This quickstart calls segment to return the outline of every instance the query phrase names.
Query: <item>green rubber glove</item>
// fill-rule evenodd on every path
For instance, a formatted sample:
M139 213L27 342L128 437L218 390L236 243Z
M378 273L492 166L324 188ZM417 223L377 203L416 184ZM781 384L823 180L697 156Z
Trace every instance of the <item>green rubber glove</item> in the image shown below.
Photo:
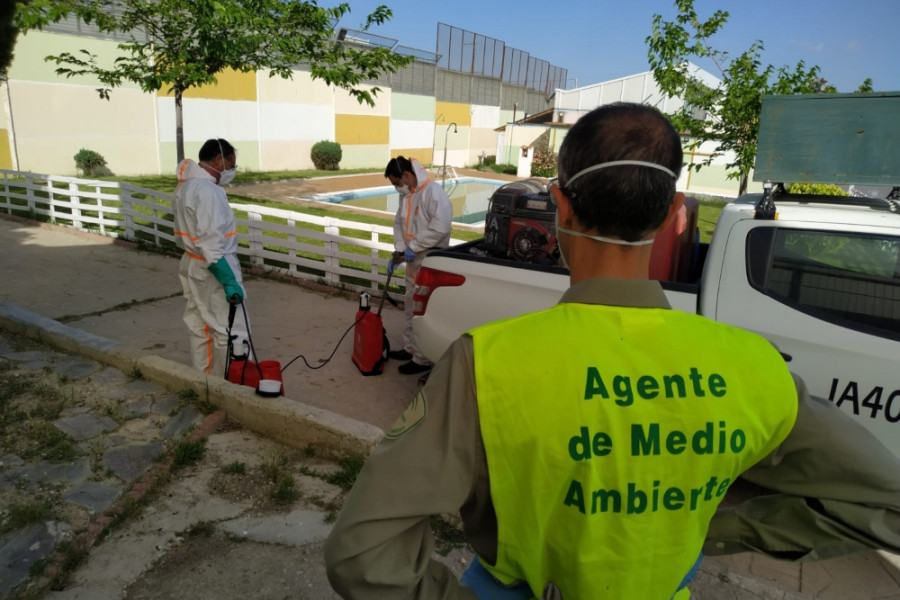
M237 302L242 302L244 298L244 294L240 285L237 281L232 270L225 257L222 257L215 263L208 267L217 280L223 285L227 301L231 301L234 296L237 296Z

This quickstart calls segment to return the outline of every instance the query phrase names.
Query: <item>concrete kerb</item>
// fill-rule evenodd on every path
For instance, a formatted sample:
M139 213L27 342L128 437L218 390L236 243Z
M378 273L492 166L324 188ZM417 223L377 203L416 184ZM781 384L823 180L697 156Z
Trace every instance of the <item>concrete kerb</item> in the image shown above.
M372 425L286 398L265 398L257 395L253 389L208 376L192 367L154 355L143 355L123 348L120 343L79 330L5 302L0 302L0 328L39 340L59 349L74 353L118 369L126 373L139 372L143 377L176 393L191 388L201 397L223 410L236 422L273 440L298 449L314 446L318 454L330 458L338 458L350 454L367 456L383 436L382 430Z

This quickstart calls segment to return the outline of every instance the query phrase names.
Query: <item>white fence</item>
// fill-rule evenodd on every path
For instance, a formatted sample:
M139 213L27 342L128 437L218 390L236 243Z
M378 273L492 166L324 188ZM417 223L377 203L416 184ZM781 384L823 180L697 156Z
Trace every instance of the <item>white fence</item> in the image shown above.
M391 227L318 216L248 204L231 203L238 221L239 254L244 264L282 275L318 281L332 286L359 291L378 292L386 277L386 264L393 247L393 232ZM0 169L0 212L34 219L164 248L174 249L172 196L124 182L111 182L4 170ZM403 296L403 275L392 279L391 296Z

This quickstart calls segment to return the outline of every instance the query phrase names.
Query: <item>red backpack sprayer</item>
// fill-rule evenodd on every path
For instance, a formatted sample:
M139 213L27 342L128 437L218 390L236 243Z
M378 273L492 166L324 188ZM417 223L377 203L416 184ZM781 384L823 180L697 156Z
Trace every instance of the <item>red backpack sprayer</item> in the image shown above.
M329 357L317 366L310 365L304 356L299 355L282 367L279 361L267 360L256 362L249 358L257 356L252 340L246 308L236 297L231 299L228 320L228 341L225 376L230 382L255 388L257 394L266 397L285 396L282 372L299 358L312 370L321 368L331 360L343 340L351 329L355 330L352 361L364 376L382 374L390 349L390 345L380 316L386 300L397 307L397 302L387 294L393 271L389 270L377 311L373 313L370 309L368 292L360 293L360 302L355 321L343 334ZM233 343L235 338L231 333L238 304L241 305L247 336L243 354L237 353ZM395 253L394 260L397 265L403 258Z
M231 382L255 388L257 394L266 397L284 396L284 389L282 377L282 370L279 362L270 360L257 362L250 360L250 356L256 357L256 352L252 340L245 306L237 300L237 294L230 301L228 324L228 342L226 362L226 379ZM240 303L244 318L247 334L243 355L235 355L231 332L238 302Z
M390 344L386 334L381 316L382 311L386 298L396 307L396 302L388 296L388 288L394 270L390 269L377 310L374 314L370 309L368 294L364 292L360 294L360 302L354 326L354 345L352 361L364 376L378 375L382 373L390 351ZM396 252L394 256L395 262L399 258Z

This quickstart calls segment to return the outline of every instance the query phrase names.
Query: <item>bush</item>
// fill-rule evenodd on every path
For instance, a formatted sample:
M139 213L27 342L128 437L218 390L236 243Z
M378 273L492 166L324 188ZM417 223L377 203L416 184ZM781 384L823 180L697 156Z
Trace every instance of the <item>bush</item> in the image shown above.
M788 185L787 191L791 194L822 195L823 196L848 196L848 193L836 186L831 184L803 183L793 183Z
M311 150L311 158L316 169L325 170L337 170L342 156L342 150L340 144L334 142L322 140L314 144Z
M556 176L557 170L557 155L550 151L542 150L535 151L531 167L531 175L538 177L551 178Z
M73 156L76 164L76 168L81 170L86 175L94 175L107 164L105 158L100 154L92 150L82 148Z

